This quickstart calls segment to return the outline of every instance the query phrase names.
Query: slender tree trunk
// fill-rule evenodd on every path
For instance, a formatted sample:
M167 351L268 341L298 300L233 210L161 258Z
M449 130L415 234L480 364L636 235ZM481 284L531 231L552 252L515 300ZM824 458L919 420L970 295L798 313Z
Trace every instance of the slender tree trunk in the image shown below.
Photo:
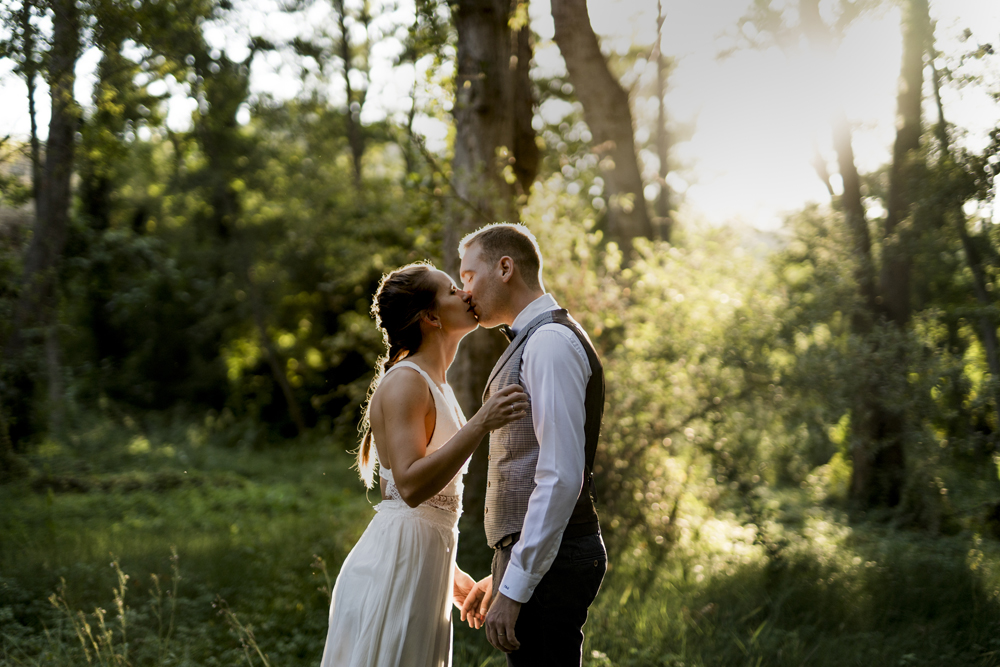
M590 21L586 0L552 0L551 6L555 29L554 37L565 61L570 80L584 109L584 117L593 136L594 149L601 157L601 166L608 198L609 236L620 244L627 258L631 256L632 242L637 237L652 238L653 232L644 197L642 180L635 149L632 118L628 95L608 68Z
M870 236L860 186L860 179L855 165L851 141L851 132L845 116L841 114L834 123L834 140L843 186L841 205L850 234L855 264L854 276L861 302L857 308L852 309L851 332L864 339L870 335L880 318L881 309L877 292L876 270L872 256ZM896 457L897 451L884 452L882 438L892 432L885 426L896 424L894 416L882 402L876 376L866 373L858 380L857 395L852 410L852 427L853 435L851 447L852 467L851 494L853 500L862 508L885 502L896 504L897 498L894 491L883 500L875 489L880 489L881 472L887 463L894 462L895 458L886 459L886 453Z
M416 98L417 84L415 72L414 81L410 92L411 102L411 107L407 114L407 120L405 126L405 139L399 143L403 153L405 164L405 169L404 182L408 179L410 175L416 172L417 166L416 152L414 148L415 137L413 131L413 125L417 109Z
M296 400L280 357L267 331L266 320L261 295L251 268L247 268L247 280L254 321L261 343L265 350L268 363L272 376L279 387L289 409L289 413L300 437L307 429L299 404ZM248 253L244 253L245 262L249 263Z
M345 117L347 125L347 136L351 152L355 187L360 189L362 174L362 161L364 150L364 139L360 125L360 111L363 101L356 101L356 96L349 75L352 68L352 52L346 20L346 10L344 0L335 0L341 38L339 43L340 55L343 65L343 75L346 89L347 105Z
M973 291L978 304L984 310L979 318L979 337L984 349L994 386L994 406L998 425L1000 425L1000 345L998 341L996 321L986 313L996 306L988 293L985 265L981 252L968 232L962 202L957 201L945 215L952 215L973 279ZM928 51L932 77L934 95L938 116L935 133L941 148L942 161L952 161L953 157L940 92L940 74L934 64L936 53L931 45ZM988 244L988 237L984 234L984 239Z
M846 115L841 107L834 115L832 126L832 136L843 187L840 203L850 235L855 264L854 275L862 305L861 309L853 309L852 330L855 334L868 334L879 317L879 305L876 267L872 254L870 233L863 203L860 177L856 167L852 144L852 132ZM819 0L801 0L798 4L800 27L812 47L825 55L832 54L834 43L834 33L822 19L819 9ZM815 164L818 174L833 197L833 190L823 160L817 155Z
M62 374L61 357L57 328L57 323L53 322L47 329L45 339L45 353L48 384L48 418L50 432L60 433L64 427L65 419L65 394Z
M41 164L40 149L37 130L37 117L35 105L35 99L37 67L34 61L35 51L35 31L31 20L33 12L34 3L27 0L23 2L20 16L25 63L23 73L27 89L30 127L30 143L32 174L32 184L33 192L37 193L37 189L41 187Z
M659 163L659 182L660 190L656 202L655 231L660 240L670 242L673 224L671 214L670 191L666 179L669 172L668 162L669 146L669 135L667 129L667 116L665 96L666 92L667 62L662 52L661 44L665 17L662 6L662 0L658 0L657 5L658 12L657 23L657 40L654 50L657 73L658 119L657 126L657 152Z
M887 318L902 328L908 323L910 315L910 252L907 246L911 228L910 213L912 207L914 168L920 146L922 127L921 118L924 54L928 41L929 21L927 0L910 0L906 6L903 21L903 53L897 100L897 132L893 150L883 245L884 258L881 275L882 292Z
M517 0L460 0L454 6L453 15L458 35L456 93L454 113L456 129L453 165L455 194L464 205L453 214L445 234L445 269L457 279L458 258L457 245L462 236L491 221L518 221L517 201L526 195L537 174L538 152L530 122L533 105L528 71L532 53L527 26L513 33L509 22ZM477 330L464 339L449 373L449 380L466 415L470 416L479 409L483 390L493 365L508 344L497 331ZM475 542L484 543L482 520L485 496L486 446L480 446L472 459L466 479L462 530ZM509 168L514 178L506 179L503 172Z
M860 178L854 160L851 131L846 117L841 113L834 123L834 144L843 185L841 204L850 234L855 262L855 277L863 307L860 312L856 308L852 330L858 334L870 333L873 322L877 320L879 311L875 263L872 255L870 235L862 198Z

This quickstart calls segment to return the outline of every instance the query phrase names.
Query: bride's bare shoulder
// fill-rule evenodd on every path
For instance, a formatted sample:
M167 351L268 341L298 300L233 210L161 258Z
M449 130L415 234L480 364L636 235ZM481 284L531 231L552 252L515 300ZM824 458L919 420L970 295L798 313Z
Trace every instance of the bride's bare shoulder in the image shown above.
M396 410L403 410L424 408L433 401L426 383L420 373L412 368L404 366L389 373L381 380L372 398L373 407L391 406Z

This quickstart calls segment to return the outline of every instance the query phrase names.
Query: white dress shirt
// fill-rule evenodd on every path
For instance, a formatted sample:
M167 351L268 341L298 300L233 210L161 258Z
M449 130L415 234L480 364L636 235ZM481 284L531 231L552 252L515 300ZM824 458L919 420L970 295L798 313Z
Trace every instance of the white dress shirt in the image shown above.
M536 330L527 341L522 356L521 383L530 398L534 431L540 448L534 479L536 485L530 496L519 540L514 546L499 591L516 602L527 602L539 582L550 567L559 549L563 535L582 488L585 460L586 387L592 373L586 351L577 336L564 325L549 323ZM517 332L541 314L560 308L552 295L544 294L524 308L515 319L511 328Z

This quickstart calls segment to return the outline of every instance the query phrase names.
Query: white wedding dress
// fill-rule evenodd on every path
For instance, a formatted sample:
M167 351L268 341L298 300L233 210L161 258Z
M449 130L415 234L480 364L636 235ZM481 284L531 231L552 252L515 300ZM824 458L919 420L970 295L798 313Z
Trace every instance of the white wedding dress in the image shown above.
M401 498L389 469L379 469L389 497L376 506L376 514L344 562L333 590L328 633L321 667L450 667L452 657L452 593L463 480L467 464L439 494L411 509ZM428 454L445 444L466 421L453 392L447 384L439 387L414 363L402 360L390 368L389 372L405 367L417 370L430 386L436 409L435 429L426 450Z

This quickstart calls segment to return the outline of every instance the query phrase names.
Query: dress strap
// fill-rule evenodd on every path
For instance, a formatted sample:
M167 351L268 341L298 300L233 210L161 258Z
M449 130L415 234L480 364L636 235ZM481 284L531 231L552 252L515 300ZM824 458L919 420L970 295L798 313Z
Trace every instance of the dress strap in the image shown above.
M441 393L441 389L423 369L413 362L405 360L397 362L387 371L387 374L397 368L402 367L410 368L415 370L422 376L432 389L436 390Z

